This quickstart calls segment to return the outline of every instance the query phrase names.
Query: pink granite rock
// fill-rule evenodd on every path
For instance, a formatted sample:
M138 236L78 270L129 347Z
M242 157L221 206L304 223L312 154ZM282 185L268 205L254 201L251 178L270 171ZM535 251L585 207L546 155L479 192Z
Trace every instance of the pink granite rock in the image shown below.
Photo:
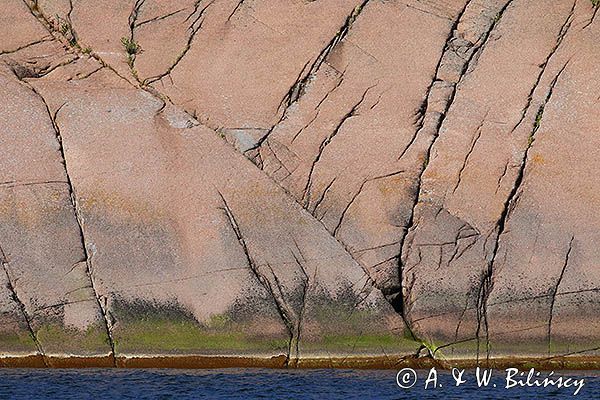
M304 356L319 356L325 349L344 356L359 352L371 355L381 354L382 349L369 344L352 348L343 341L345 337L368 333L382 342L396 336L397 344L384 344L387 354L406 354L416 352L417 344L404 339L404 323L371 283L366 273L331 235L279 187L208 128L202 127L186 113L163 103L148 93L115 80L107 69L82 80L64 80L59 70L31 83L49 103L63 140L67 168L72 181L89 260L100 298L107 299L106 305L117 354L135 354L141 351L154 353L235 354L269 355L288 354L291 360ZM189 332L176 331L170 343L164 324L171 324L179 320L196 335L194 341L178 344ZM239 347L225 347L230 339L239 337ZM158 342L162 335L166 341L163 348ZM337 331L342 322L346 328Z
M71 200L71 185L65 172L59 139L49 109L41 96L29 85L19 81L10 68L4 67L0 74L0 95L4 101L2 109L3 132L0 143L5 152L0 175L0 247L6 284L16 305L11 306L22 313L39 351L46 355L78 354L86 356L110 353L106 327L85 259L80 231Z
M286 366L319 365L360 357L394 360L422 356L443 360L521 357L597 356L599 347L597 178L598 82L598 8L586 1L464 0L394 2L379 0L268 1L264 0L91 1L7 0L2 9L0 66L0 143L5 151L0 163L0 365L9 357L35 356L50 367L64 356L102 358L118 364L128 357L167 356L253 357L285 361Z

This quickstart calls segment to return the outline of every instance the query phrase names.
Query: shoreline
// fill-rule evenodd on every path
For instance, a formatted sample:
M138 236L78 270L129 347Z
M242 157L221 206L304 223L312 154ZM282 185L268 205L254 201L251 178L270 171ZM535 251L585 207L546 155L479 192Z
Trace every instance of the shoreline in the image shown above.
M127 369L131 368L206 369L236 368L301 369L385 369L396 370L404 368L427 369L434 367L441 369L463 368L468 369L478 367L498 369L513 368L526 369L535 368L539 370L600 370L600 356L565 356L544 358L522 357L495 358L486 360L464 359L441 360L428 357L383 357L379 356L305 358L289 361L285 355L269 357L213 356L175 356L169 355L145 356L121 356L114 358L110 356L84 357L67 357L32 355L24 356L8 356L0 357L0 368L110 368Z

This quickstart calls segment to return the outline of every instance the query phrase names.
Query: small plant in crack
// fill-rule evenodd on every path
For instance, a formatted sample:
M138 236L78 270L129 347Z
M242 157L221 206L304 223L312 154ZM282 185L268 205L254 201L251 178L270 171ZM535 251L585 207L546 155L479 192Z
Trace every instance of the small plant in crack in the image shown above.
M57 15L56 16L56 20L55 24L58 28L58 31L67 39L70 46L73 47L78 47L77 38L75 32L70 22L64 19Z
M427 167L429 163L429 161L430 161L428 156L426 156L423 163L423 167L424 169L427 168Z
M142 50L140 45L132 39L126 37L122 37L121 39L121 43L122 43L124 47L128 58L128 62L131 67L132 65L136 55L140 53Z
M40 12L38 2L37 0L33 0L31 5L30 7L32 12L37 13L39 13Z
M533 130L534 132L538 130L541 124L542 119L544 110L543 104L539 109L536 115L534 124L534 128Z
M594 8L598 8L600 5L600 0L591 0L592 5Z

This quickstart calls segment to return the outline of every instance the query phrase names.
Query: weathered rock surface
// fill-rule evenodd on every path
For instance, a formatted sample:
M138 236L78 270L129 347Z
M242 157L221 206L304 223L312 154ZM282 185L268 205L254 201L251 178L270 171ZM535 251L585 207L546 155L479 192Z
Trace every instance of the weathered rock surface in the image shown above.
M0 56L0 143L4 152L0 164L0 353L4 358L30 356L51 367L69 355L123 366L127 357L234 357L281 360L281 365L314 365L315 360L337 363L370 358L394 363L421 356L442 360L524 357L598 356L600 337L598 220L600 156L597 140L600 94L596 10L589 1L477 0L415 1L156 1L7 0L2 4Z

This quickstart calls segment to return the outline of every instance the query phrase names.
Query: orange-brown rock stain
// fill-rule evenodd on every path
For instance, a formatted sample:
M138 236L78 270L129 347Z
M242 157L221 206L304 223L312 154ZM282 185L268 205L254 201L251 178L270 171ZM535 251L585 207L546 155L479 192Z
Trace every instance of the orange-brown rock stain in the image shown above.
M539 370L589 370L600 369L600 356L556 357L539 359L533 358L497 358L479 361L474 359L440 360L425 357L405 356L385 356L301 358L295 362L290 363L284 354L272 357L200 356L145 356L117 357L115 362L112 356L92 357L46 357L45 361L40 355L17 356L0 358L0 367L21 368L102 368L114 367L121 368L162 368L185 369L246 368L262 368L281 369L288 368L307 369L328 368L351 369L384 369L397 370L408 367L418 369L427 369L433 367L441 369L484 367L497 369L514 368L524 369L535 368Z

